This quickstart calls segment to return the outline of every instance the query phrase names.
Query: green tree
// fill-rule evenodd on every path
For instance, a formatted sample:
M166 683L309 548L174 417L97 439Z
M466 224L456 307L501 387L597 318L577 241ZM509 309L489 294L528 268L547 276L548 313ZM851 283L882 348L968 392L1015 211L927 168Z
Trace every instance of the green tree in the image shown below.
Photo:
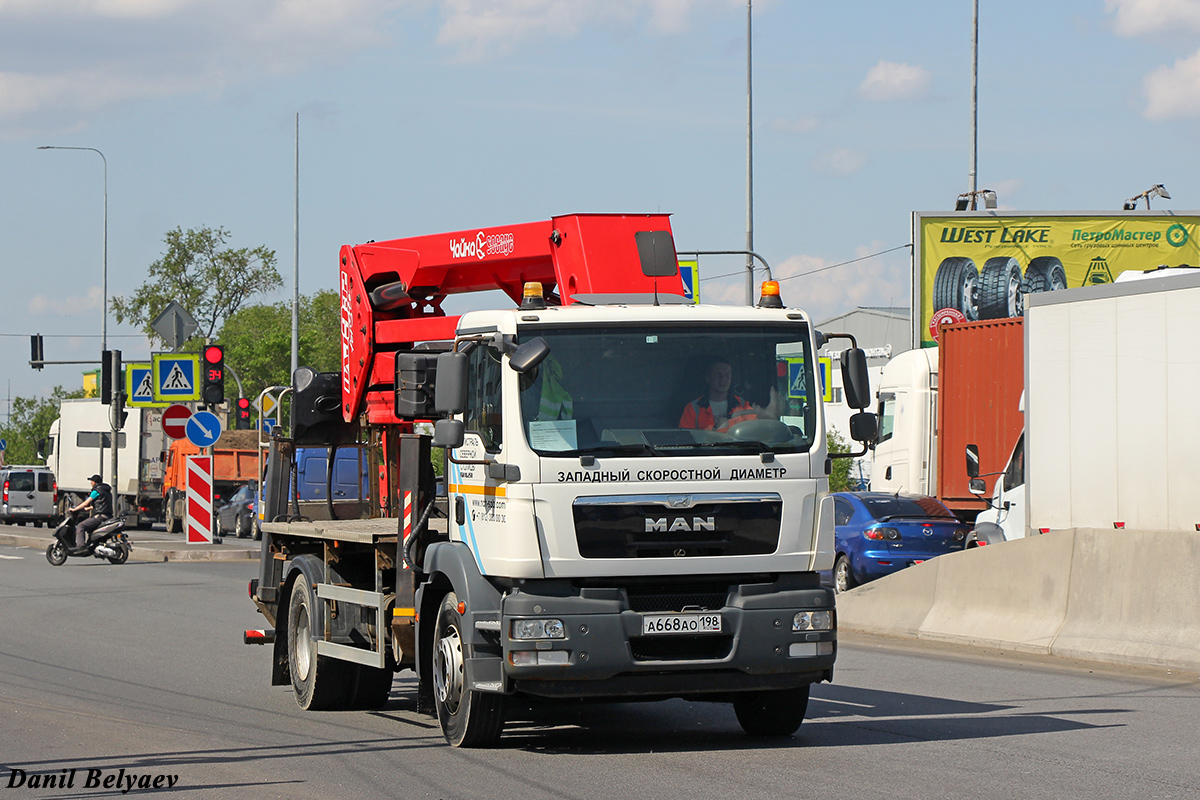
M246 396L253 397L270 385L290 385L291 343L291 302L282 302L271 305L252 305L241 308L229 316L221 328L216 340L225 346L226 363L240 376ZM340 370L340 307L337 292L322 289L312 295L300 297L298 354L300 364L324 372Z
M211 338L216 330L252 298L282 286L274 251L264 246L252 248L225 248L231 233L220 227L182 230L178 227L165 235L166 252L148 267L146 281L130 296L112 298L112 308L119 322L129 321L139 326L150 336L159 338L150 327L150 322L174 299L192 315L200 325L197 339ZM193 341L184 350L195 350Z
M7 439L7 450L4 455L7 464L40 464L45 458L39 458L37 443L47 436L51 423L58 417L61 399L84 397L83 389L68 391L57 385L49 398L33 398L17 397L13 399L7 424L0 426L0 438Z
M853 486L850 475L852 458L838 458L832 460L832 469L829 479L830 492L839 492L850 491ZM827 449L829 453L851 453L851 448L844 438L834 428L829 428L827 432Z

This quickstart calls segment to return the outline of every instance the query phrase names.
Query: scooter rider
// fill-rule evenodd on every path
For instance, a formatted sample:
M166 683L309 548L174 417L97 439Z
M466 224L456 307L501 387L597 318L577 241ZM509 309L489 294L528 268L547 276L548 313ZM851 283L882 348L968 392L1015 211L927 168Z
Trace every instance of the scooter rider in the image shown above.
M91 532L110 519L113 512L111 488L103 482L101 474L94 474L89 479L92 485L92 491L84 501L70 509L71 513L90 508L94 514L76 525L76 549L82 549L86 544Z

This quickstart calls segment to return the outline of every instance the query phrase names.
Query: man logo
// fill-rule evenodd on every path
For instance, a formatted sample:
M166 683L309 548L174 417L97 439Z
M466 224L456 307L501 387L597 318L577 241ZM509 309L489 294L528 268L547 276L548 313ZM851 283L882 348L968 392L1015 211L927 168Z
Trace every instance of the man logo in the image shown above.
M710 516L706 518L693 517L689 525L687 518L675 517L668 526L668 518L645 518L645 532L708 531L715 531L715 517Z

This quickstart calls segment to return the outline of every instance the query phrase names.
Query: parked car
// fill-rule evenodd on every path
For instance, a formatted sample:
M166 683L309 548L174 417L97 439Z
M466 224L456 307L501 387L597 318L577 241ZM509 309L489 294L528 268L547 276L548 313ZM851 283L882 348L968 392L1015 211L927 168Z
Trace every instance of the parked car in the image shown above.
M53 472L44 466L0 466L0 523L15 523L20 526L30 521L36 527L53 524L57 518L57 503L58 499L57 484Z
M217 508L218 529L220 533L233 532L240 538L250 538L257 527L256 498L257 484L252 482L241 485L228 501Z
M836 563L831 571L822 573L822 581L840 592L946 553L964 549L969 527L957 519L947 507L933 497L875 492L834 493Z

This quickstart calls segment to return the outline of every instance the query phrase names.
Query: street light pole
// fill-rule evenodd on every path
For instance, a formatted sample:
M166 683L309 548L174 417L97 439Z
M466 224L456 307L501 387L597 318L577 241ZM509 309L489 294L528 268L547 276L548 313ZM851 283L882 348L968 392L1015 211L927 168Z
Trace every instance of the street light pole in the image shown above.
M54 146L38 146L38 150L83 150L95 152L101 157L103 164L103 244L102 311L102 351L107 349L107 229L107 162L103 153L99 149L88 147Z

